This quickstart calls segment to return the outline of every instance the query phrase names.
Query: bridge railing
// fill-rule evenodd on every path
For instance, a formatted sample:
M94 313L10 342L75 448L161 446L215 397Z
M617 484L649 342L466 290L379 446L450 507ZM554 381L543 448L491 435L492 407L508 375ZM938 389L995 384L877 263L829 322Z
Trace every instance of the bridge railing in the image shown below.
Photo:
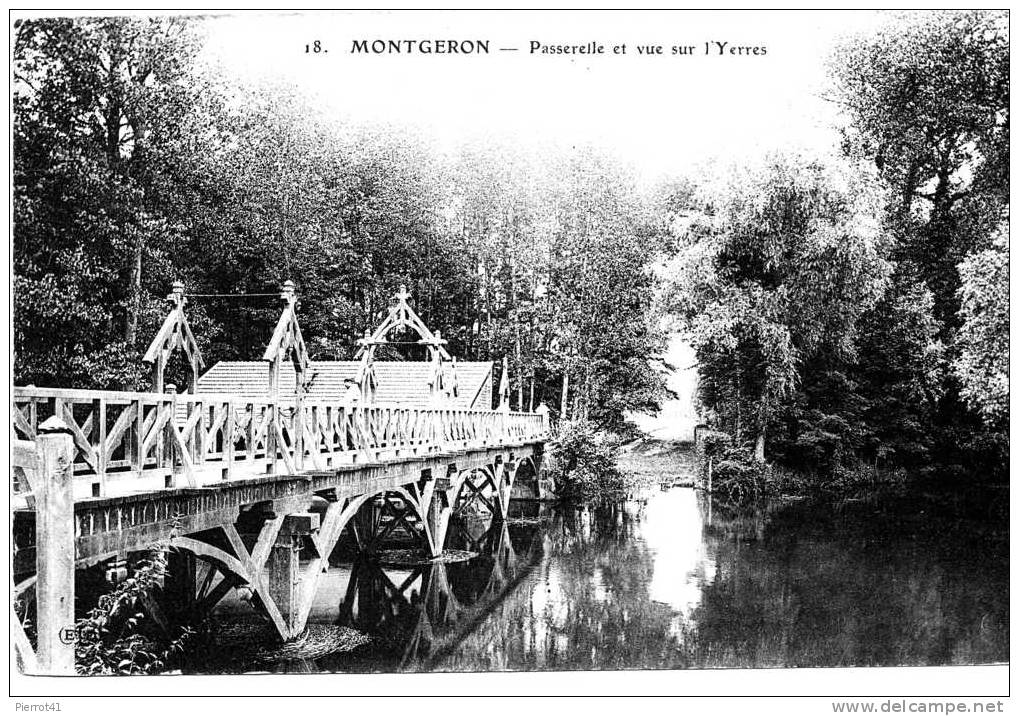
M76 449L73 467L76 499L164 487L198 486L225 479L247 478L267 474L331 469L347 464L365 464L444 451L518 443L544 438L548 430L546 417L539 414L445 407L427 407L380 403L363 405L304 399L299 412L293 398L276 402L226 394L171 394L14 387L11 417L15 439L34 440L40 423L57 414L70 429Z

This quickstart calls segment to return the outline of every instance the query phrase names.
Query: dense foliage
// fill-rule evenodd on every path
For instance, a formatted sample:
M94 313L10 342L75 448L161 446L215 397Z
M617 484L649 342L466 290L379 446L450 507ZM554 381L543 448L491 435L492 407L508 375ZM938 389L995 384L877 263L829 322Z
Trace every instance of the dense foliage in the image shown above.
M701 410L710 425L733 437L722 470L754 489L766 458L839 482L850 468L878 477L883 469L929 467L1003 474L1006 468L1008 401L1007 229L1009 93L1007 23L1000 13L949 13L894 23L886 30L850 41L833 57L833 88L845 115L843 158L837 161L775 155L766 165L691 186L678 184L663 204L673 218L670 305L683 321L698 354Z
M560 423L557 435L549 446L549 460L543 469L554 483L556 496L560 499L571 502L580 502L596 499L618 499L625 497L628 481L616 464L616 442L607 432L597 430L589 420L570 420Z
M127 675L160 673L171 668L181 656L194 631L189 627L176 627L174 635L168 635L146 612L146 604L154 601L167 573L166 553L162 547L151 552L149 557L134 568L130 577L120 582L108 593L101 595L96 606L75 622L75 657L77 673L85 675Z
M442 333L460 359L498 361L508 355L513 407L527 409L539 404L616 428L627 409L655 409L663 394L663 381L644 358L663 349L663 339L651 307L656 280L650 269L662 234L627 170L606 156L582 149L531 156L498 145L468 146L449 157L409 132L341 126L288 87L224 85L201 60L201 19L102 18L22 21L15 30L14 153L15 382L97 388L145 388L147 379L140 358L160 321L170 284L181 279L190 294L274 293L289 278L299 286L301 325L314 359L349 359L365 329L379 322L400 284L407 284L422 320ZM279 307L272 297L196 298L189 300L189 317L207 361L257 358L267 341ZM166 380L185 383L182 364Z

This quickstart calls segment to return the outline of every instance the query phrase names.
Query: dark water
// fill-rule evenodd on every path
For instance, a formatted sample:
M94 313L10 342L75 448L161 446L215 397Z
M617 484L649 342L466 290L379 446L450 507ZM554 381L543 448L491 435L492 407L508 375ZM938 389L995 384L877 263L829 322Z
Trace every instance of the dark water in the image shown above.
M676 487L619 505L585 510L518 505L515 510L544 521L475 522L458 525L451 539L456 547L480 553L468 562L412 568L383 567L362 560L324 574L311 622L343 625L373 636L373 642L349 652L274 665L279 671L455 671L964 664L1008 661L1008 546L1005 490L998 496L916 496L831 504L805 500L739 513L709 505L702 492Z

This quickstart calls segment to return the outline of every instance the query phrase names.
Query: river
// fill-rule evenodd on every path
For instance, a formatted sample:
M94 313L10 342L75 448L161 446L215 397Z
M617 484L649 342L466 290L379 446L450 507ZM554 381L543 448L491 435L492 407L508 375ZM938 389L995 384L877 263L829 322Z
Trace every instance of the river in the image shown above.
M915 494L851 500L780 500L741 513L710 503L703 492L685 486L649 490L628 501L596 508L561 508L549 504L515 503L508 524L482 520L456 524L449 546L478 554L467 561L409 567L339 559L322 580L310 621L313 629L343 628L370 639L348 651L282 658L256 668L284 672L537 670L970 664L1007 661L1009 604L1007 507L1007 494Z

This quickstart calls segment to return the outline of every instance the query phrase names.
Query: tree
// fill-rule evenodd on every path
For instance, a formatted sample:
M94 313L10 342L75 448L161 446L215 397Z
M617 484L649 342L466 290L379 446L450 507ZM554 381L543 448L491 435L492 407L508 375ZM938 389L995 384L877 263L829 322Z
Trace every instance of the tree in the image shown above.
M139 327L154 327L162 310L161 299L172 278L160 272L182 237L175 215L166 213L168 175L186 173L184 157L195 152L195 137L207 137L200 82L190 66L197 40L190 21L181 19L105 18L101 19L45 19L20 22L16 29L14 63L14 224L16 351L15 375L21 380L49 383L69 375L75 383L103 387L134 387L140 378Z
M801 386L805 367L821 359L844 360L855 356L859 319L882 297L892 268L886 258L887 241L874 217L879 210L881 196L872 177L856 174L850 166L828 167L801 158L773 157L766 165L701 187L701 217L686 230L685 246L675 263L671 305L684 319L698 357L700 377L700 401L721 428L733 434L738 446L751 439L756 460L764 462L766 437L781 408Z
M548 294L542 319L551 335L546 365L562 375L563 404L570 418L588 419L601 428L622 429L625 410L655 412L665 394L664 380L651 364L664 351L665 339L652 308L656 282L651 263L662 250L661 229L655 222L649 208L637 192L635 181L622 166L588 149L565 157L552 167L553 175L558 179L552 197L555 219L550 255Z
M998 12L949 12L901 18L872 36L853 38L832 57L836 99L846 108L845 153L873 161L890 190L885 223L896 240L892 257L896 263L895 284L900 295L930 291L941 365L955 365L955 370L935 370L942 383L928 393L939 396L933 410L926 402L877 415L878 423L894 413L910 419L903 423L918 439L892 442L913 453L926 444L938 449L928 459L941 464L955 463L970 469L979 462L1000 468L1001 440L987 432L990 426L971 410L981 405L974 382L983 380L987 389L1005 365L991 367L989 354L982 355L983 367L976 368L972 315L962 308L963 301L976 299L959 275L967 257L991 248L998 227L1007 220L1009 197L1009 50L1007 14ZM879 406L908 383L889 382L882 391L880 365L870 367L873 405ZM910 365L923 375L919 358L879 351L890 376L900 376L899 367ZM925 356L934 355L919 342L913 346ZM969 335L963 339L962 324L971 323ZM992 423L1001 419L991 407Z
M960 350L953 367L962 384L961 395L968 404L978 411L990 426L997 427L1007 424L1009 409L1009 337L1008 228L1003 226L991 248L970 254L960 265L959 270L962 282L960 293L962 325L959 332L958 343Z
M893 190L889 214L900 242L895 259L916 266L919 278L934 292L936 317L943 325L942 333L958 325L958 263L972 249L986 243L1008 201L1009 109L1009 51L1007 14L997 12L924 14L920 19L902 19L869 36L853 38L832 56L836 98L845 109L850 124L844 129L844 148L849 155L870 158Z

